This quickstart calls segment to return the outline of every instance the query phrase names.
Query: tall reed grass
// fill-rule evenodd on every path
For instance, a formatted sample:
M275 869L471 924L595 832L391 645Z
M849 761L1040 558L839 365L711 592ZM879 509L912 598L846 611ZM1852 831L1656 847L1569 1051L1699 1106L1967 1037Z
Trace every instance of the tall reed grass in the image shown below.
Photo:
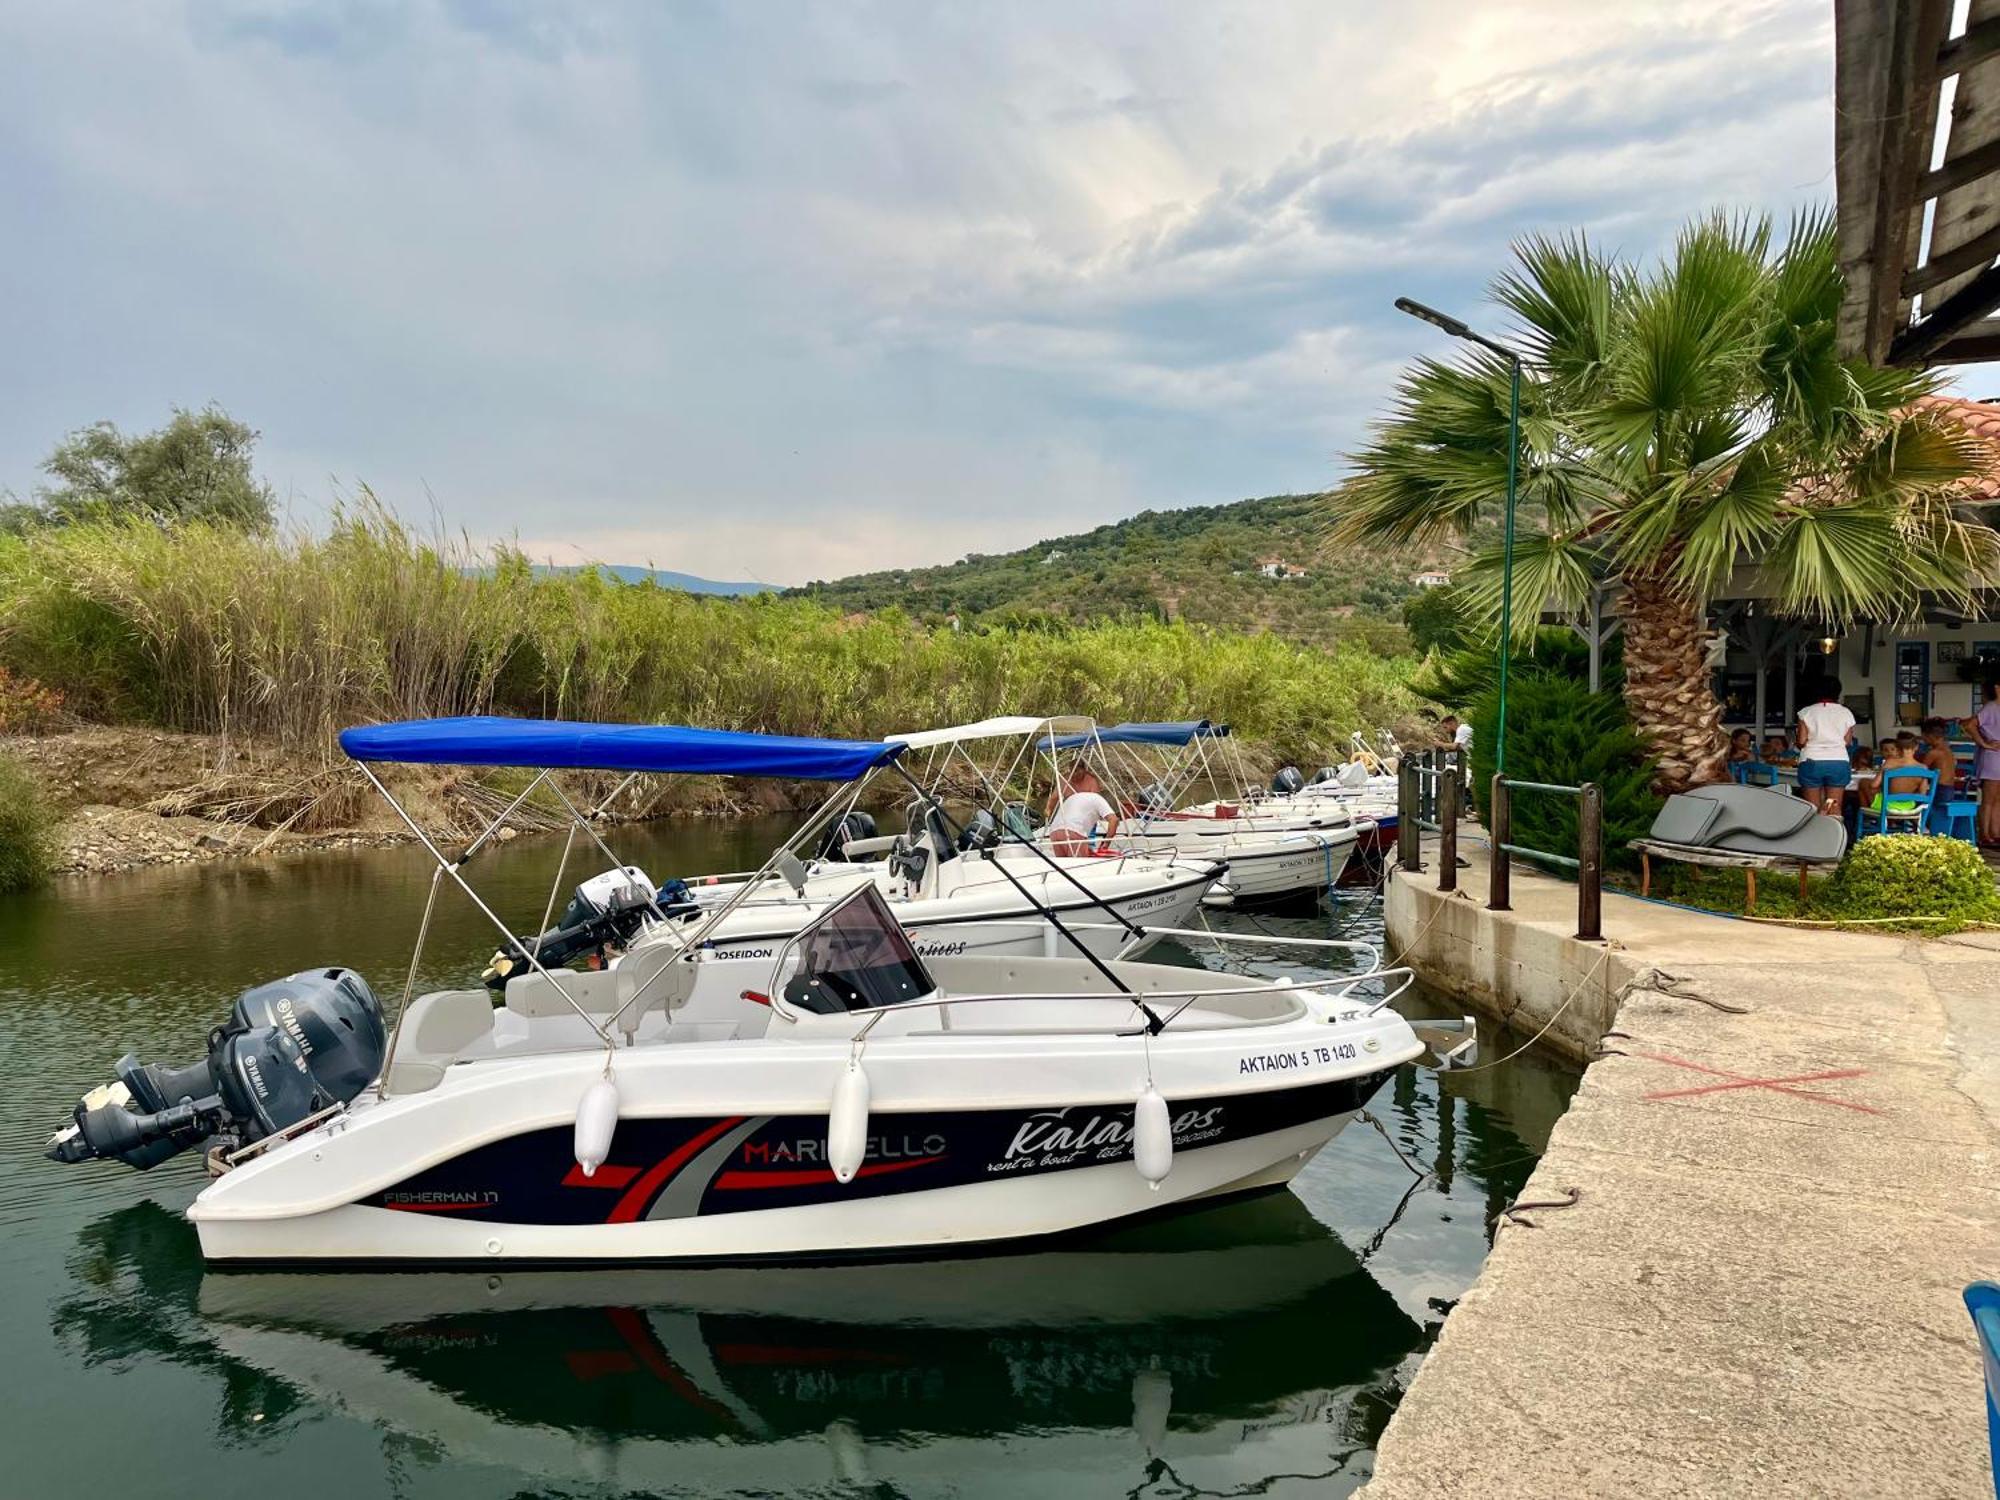
M0 894L25 890L44 882L52 871L55 849L53 834L55 815L36 776L16 758L0 752Z
M1105 720L1211 716L1303 763L1335 750L1352 728L1395 722L1415 711L1407 660L1384 659L1356 646L1331 653L1252 636L1143 620L1065 630L960 633L917 626L895 611L848 618L803 598L704 598L584 573L538 577L518 552L420 536L372 503L337 517L329 533L258 536L204 525L84 524L0 540L0 663L62 690L71 708L95 718L278 741L331 755L336 730L359 721L473 712L674 723L853 738L1001 713L1086 712Z

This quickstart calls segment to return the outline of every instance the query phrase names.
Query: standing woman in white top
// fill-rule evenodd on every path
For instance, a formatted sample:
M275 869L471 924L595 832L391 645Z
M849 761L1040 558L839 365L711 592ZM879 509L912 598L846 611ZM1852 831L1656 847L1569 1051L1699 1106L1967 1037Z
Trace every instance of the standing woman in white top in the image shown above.
M1103 796L1100 781L1088 767L1078 767L1069 779L1070 791L1053 810L1046 830L1053 852L1059 855L1083 855L1091 853L1093 832L1100 821L1106 822L1104 837L1108 839L1117 830L1118 818L1110 802Z
M1800 749L1797 780L1802 794L1823 815L1840 817L1842 794L1851 780L1850 744L1857 723L1853 714L1840 702L1841 684L1837 678L1821 678L1818 701L1799 712L1794 738Z

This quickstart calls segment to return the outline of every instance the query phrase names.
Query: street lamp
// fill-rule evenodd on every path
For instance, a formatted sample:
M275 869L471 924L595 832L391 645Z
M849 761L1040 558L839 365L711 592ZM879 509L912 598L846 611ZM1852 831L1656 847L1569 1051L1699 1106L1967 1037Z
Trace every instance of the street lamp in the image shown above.
M1503 540L1502 633L1499 657L1498 713L1495 752L1495 773L1504 776L1511 641L1512 574L1520 442L1520 391L1523 362L1515 351L1472 330L1465 322L1412 299L1400 296L1394 303L1396 309L1435 326L1452 337L1477 344L1505 358L1510 368L1509 440Z

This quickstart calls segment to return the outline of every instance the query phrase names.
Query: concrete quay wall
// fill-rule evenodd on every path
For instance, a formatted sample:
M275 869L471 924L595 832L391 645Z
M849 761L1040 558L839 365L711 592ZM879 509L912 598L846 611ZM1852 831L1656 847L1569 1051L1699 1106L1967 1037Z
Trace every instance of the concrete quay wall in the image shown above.
M1391 874L1384 892L1386 934L1396 962L1412 965L1425 980L1485 1014L1531 1034L1547 1026L1540 1043L1573 1061L1587 1062L1613 1021L1620 991L1637 973L1619 945L1576 942L1574 889L1558 881L1523 881L1516 871L1511 914L1486 910L1487 871L1483 857L1461 873L1457 892L1437 891L1435 850L1423 874Z
M1435 872L1392 878L1387 900L1391 944L1429 979L1532 1032L1601 963L1550 1031L1569 1052L1587 1055L1607 1028L1622 1033L1589 1068L1520 1201L1576 1200L1500 1227L1481 1277L1451 1313L1383 1437L1365 1500L1566 1496L1945 1497L1991 1500L1980 1359L1959 1294L1969 1280L2000 1277L2000 940L1985 935L1931 941L1777 928L1605 896L1606 949L1574 942L1574 887L1516 870L1513 914L1485 913L1483 854L1472 848L1467 897L1435 895Z

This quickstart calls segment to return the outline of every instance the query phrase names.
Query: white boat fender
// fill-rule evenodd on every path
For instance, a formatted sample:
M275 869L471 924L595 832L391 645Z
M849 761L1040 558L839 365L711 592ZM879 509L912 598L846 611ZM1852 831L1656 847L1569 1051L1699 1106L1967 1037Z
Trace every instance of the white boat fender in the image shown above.
M1159 1182L1166 1178L1172 1169L1173 1149L1171 1120L1166 1102L1156 1088L1149 1085L1138 1097L1135 1107L1134 1160L1139 1173L1157 1190Z
M1143 1367L1134 1372L1132 1390L1133 1409L1132 1428L1147 1454L1157 1456L1165 1447L1172 1407L1172 1381L1168 1371L1155 1367Z
M868 1076L858 1059L850 1059L848 1066L836 1082L828 1120L828 1159L838 1183L846 1184L854 1179L866 1155L871 1090Z
M613 1076L608 1071L586 1091L578 1106L574 1137L574 1156L585 1177L590 1178L609 1156L619 1111L619 1097Z

